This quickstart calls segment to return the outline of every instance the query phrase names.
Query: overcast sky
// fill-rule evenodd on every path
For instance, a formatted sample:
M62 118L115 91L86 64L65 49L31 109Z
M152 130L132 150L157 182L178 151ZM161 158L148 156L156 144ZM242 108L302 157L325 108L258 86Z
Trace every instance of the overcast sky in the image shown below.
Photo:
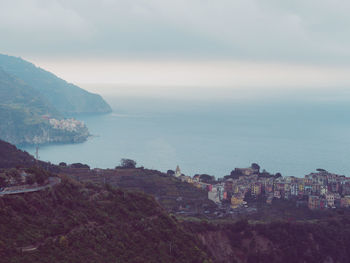
M350 1L342 0L171 0L0 0L0 52L28 59L72 82L91 83L151 84L211 85L216 83L223 85L281 85L285 79L286 85L306 86L348 85L350 81L347 77L350 72Z

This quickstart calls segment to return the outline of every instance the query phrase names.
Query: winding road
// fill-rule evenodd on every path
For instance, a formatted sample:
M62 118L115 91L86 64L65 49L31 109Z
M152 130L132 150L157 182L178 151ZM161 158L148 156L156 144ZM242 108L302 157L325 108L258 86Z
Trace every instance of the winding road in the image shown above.
M23 193L34 192L40 191L54 186L60 183L61 183L61 179L58 177L50 177L48 178L48 182L46 185L29 188L13 190L12 191L11 187L7 187L2 191L0 191L0 196L4 195L17 194Z

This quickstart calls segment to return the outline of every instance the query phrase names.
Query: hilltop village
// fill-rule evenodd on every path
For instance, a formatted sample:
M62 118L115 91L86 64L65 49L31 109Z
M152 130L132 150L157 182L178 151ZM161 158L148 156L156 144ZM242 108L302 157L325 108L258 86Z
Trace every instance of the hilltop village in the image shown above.
M77 120L73 118L67 119L63 119L59 120L54 118L48 118L49 123L52 127L52 128L66 131L73 132L80 132L78 131L87 129L85 123L81 121Z
M297 206L307 207L310 209L345 208L350 207L350 178L344 176L331 173L323 169L317 169L317 172L306 175L304 178L298 178L291 176L284 177L278 173L274 175L270 174L264 170L261 173L259 165L253 164L248 168L235 168L230 175L224 177L217 180L212 176L206 175L196 175L192 177L182 175L178 166L174 174L172 175L197 187L208 191L208 198L218 205L224 205L228 206L232 209L240 209L244 208L249 209L249 201L253 200L270 204L277 199L295 201ZM172 171L167 172L172 174Z

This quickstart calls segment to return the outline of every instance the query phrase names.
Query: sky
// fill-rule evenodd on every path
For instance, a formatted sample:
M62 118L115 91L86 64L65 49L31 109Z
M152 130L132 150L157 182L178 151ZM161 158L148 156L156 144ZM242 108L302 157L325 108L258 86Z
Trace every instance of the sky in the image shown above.
M340 0L151 0L0 0L0 53L22 57L54 73L70 82L81 84L99 83L138 86L142 85L181 86L268 87L293 87L297 88L314 87L343 87L350 84L350 35L347 31L350 27L350 1Z

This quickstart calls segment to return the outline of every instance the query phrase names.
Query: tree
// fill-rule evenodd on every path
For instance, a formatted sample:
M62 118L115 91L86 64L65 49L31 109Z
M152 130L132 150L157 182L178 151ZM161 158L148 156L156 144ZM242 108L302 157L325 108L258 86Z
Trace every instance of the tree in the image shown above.
M35 176L35 181L39 184L43 184L45 182L46 176L42 173L38 172L40 173L36 173Z
M282 177L281 173L276 173L275 175L275 179L276 178Z
M200 181L206 183L211 183L215 181L215 177L213 176L211 176L207 174L200 174L199 177Z
M231 171L230 176L226 177L228 178L237 179L240 178L238 177L243 175L242 171L238 169L235 169Z
M0 187L5 187L7 184L7 178L5 174L1 173L0 176Z
M90 166L86 164L78 163L74 163L70 165L70 167L75 168L79 168L90 169Z
M26 178L26 184L27 184L31 185L35 183L35 176L33 175L27 175Z
M175 175L175 172L172 170L168 170L167 173L167 175Z
M13 168L11 169L7 172L7 174L8 176L13 178L17 184L20 184L22 181L22 177L18 171L17 169Z
M136 168L136 161L129 159L121 159L120 166L118 167L126 169L131 169Z
M251 166L251 168L258 171L259 173L260 167L257 163L252 163Z

